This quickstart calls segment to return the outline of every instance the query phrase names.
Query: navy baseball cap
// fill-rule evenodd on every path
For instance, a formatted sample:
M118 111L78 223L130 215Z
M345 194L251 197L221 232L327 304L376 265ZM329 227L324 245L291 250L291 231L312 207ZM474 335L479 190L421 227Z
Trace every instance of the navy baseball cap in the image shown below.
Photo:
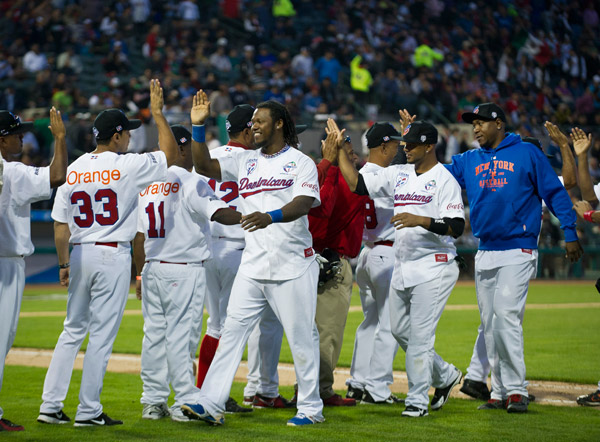
M187 128L182 125L174 125L170 126L179 146L185 145L185 144L190 142L191 140L191 134Z
M425 121L422 120L416 121L408 125L403 132L401 140L407 143L424 144L437 144L438 138L438 132L435 126Z
M385 122L377 122L370 127L365 136L367 140L367 146L369 149L378 147L382 144L391 140L403 140L399 133L394 127L391 123Z
M250 128L252 125L251 120L255 109L253 106L246 104L236 105L231 112L227 115L226 122L226 128L228 133L232 133L236 134L247 128Z
M493 121L498 118L505 122L507 122L505 114L503 110L497 104L489 102L490 103L484 103L476 106L473 112L467 112L462 114L462 120L467 123L471 124L475 120Z
M129 120L123 111L119 109L114 108L102 111L96 118L92 129L95 137L98 140L103 140L111 138L116 133L120 133L125 130L129 131L141 127L141 120L137 119L133 119Z
M0 136L5 136L24 133L32 130L33 126L33 122L21 122L20 117L7 110L2 110L0 113Z

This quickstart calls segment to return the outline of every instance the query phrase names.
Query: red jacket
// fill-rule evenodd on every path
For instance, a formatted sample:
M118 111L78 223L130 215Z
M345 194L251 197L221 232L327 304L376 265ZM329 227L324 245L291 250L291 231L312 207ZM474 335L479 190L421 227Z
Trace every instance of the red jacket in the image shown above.
M350 190L338 167L334 166L324 158L317 166L319 177L321 205L309 211L309 229L313 237L313 248L320 253L326 248L330 248L342 255L348 257L356 257L360 252L364 223L364 217L365 203L369 200L368 196L359 196Z

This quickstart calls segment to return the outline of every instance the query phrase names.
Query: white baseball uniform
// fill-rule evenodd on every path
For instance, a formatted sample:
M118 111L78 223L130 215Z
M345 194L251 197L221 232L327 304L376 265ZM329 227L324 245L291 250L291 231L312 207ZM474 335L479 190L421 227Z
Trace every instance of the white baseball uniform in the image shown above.
M131 277L131 261L130 242L136 234L138 193L153 182L165 180L167 174L166 157L163 152L140 154L119 154L112 152L84 154L68 167L66 183L59 188L52 212L53 220L62 223L67 223L71 234L70 242L73 246L70 256L71 265L66 316L64 329L59 338L45 379L40 412L45 413L55 413L61 410L68 390L75 357L88 331L89 339L85 356L76 420L90 420L103 413L100 398L105 370L120 323L127 299Z
M394 264L394 252L393 245L395 234L394 228L390 221L394 211L394 200L390 197L382 197L369 200L366 204L363 238L364 246L359 256L356 271L356 280L358 285L364 319L357 328L350 372L351 378L347 380L346 384L361 390L367 390L376 401L383 401L391 395L389 387L393 382L393 361L399 346L390 329L390 315L388 303L388 296ZM384 167L368 162L360 170L361 174L378 172Z
M213 255L207 266L207 282L208 286L206 306L209 315L206 334L219 340L225 322L232 285L240 265L242 253L245 245L243 229L239 226L228 226L212 222L211 227ZM258 392L268 397L278 397L278 374L277 369L283 333L283 328L270 307L266 306L263 316L251 334L248 341L248 381L244 391L244 397L251 396ZM219 183L212 178L209 183L217 195L232 207L237 207L239 200L238 183L234 181L224 181ZM237 152L248 150L233 141L227 144L210 151L211 158L216 159L225 157Z
M215 212L227 207L214 193L206 181L200 176L177 166L170 166L166 181L151 184L140 193L138 208L138 231L145 234L144 246L146 262L142 271L142 310L144 318L144 335L141 360L141 374L143 385L141 404L166 404L170 394L169 381L175 393L175 407L179 407L193 396L196 390L191 357L188 345L192 331L199 321L201 326L202 316L196 317L198 310L202 312L206 290L206 278L205 263L210 259L210 248L208 223Z
M31 241L30 216L30 203L51 198L51 193L49 167L40 168L27 166L19 162L6 162L0 157L0 169L4 169L2 178L3 184L0 196L0 390L2 385L5 358L13 343L15 338L25 281L25 263L23 258L32 254L35 249ZM3 415L3 411L0 406L0 419Z
M396 230L394 246L396 253L396 265L393 272L389 303L392 333L406 353L406 367L409 385L409 390L405 403L426 410L429 404L428 391L430 387L444 388L455 379L458 369L443 360L434 350L435 331L445 305L460 273L454 259L457 255L453 239L447 235L439 235L418 226ZM371 198L394 197L394 213L408 213L437 219L445 217L465 219L460 186L444 166L438 163L427 172L417 175L413 165L395 165L374 173L362 174Z
M294 221L285 223L275 223L253 232L245 232L246 245L239 270L233 285L224 328L216 354L196 402L201 403L210 414L219 420L223 415L226 401L247 340L267 304L271 307L285 330L294 359L299 388L298 399L298 412L322 421L322 403L318 391L319 341L315 320L318 271L306 215ZM275 155L266 155L259 151L245 151L219 159L223 181L238 181L242 213L249 214L257 211L264 212L279 209L299 196L314 197L314 207L320 203L316 166L310 158L290 146L286 146Z

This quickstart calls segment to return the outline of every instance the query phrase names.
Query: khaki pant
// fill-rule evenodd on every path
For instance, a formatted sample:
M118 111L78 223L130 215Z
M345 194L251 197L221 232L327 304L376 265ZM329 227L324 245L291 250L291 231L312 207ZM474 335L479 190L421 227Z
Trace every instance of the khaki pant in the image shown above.
M316 316L316 322L320 339L320 358L319 391L322 399L327 399L335 394L333 387L334 377L333 373L339 358L342 346L343 336L350 304L353 280L351 267L347 259L341 258L342 270L338 277L333 279L318 289Z

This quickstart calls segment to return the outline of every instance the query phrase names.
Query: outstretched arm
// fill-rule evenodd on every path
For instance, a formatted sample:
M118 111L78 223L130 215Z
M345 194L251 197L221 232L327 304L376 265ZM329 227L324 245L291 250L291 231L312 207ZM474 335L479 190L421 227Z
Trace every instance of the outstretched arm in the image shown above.
M560 130L557 126L547 120L544 125L548 132L553 142L559 146L563 162L561 173L563 178L564 187L568 190L576 186L577 184L577 178L575 162L573 154L572 154L567 136L563 133Z
M588 153L592 143L592 137L591 133L586 136L584 131L576 127L572 129L571 136L579 164L578 173L579 181L579 185L581 192L582 199L589 202L594 207L598 205L598 200L595 194L592 181L589 170L588 157Z
M158 140L160 150L164 152L167 160L167 166L169 167L174 164L175 164L179 156L179 149L175 138L163 113L164 100L163 97L163 90L158 79L150 80L151 112L158 129Z
M219 161L211 158L204 136L205 131L204 126L205 120L210 116L210 103L205 92L200 89L193 98L193 105L190 113L192 125L192 155L194 167L196 172L208 177L221 181L221 170Z
M265 213L263 212L255 212L241 217L242 228L250 232L267 227L269 225L276 222L291 222L307 214L311 208L315 198L307 196L301 195L295 197L291 202L285 205L280 209Z
M242 216L241 213L231 208L224 208L216 211L212 216L211 220L225 225L231 225L240 224Z
M68 163L67 158L66 135L66 130L59 111L52 107L50 111L50 124L49 129L51 130L55 143L53 159L52 160L49 167L50 177L50 184L51 188L55 188L63 184L66 180L66 176Z

